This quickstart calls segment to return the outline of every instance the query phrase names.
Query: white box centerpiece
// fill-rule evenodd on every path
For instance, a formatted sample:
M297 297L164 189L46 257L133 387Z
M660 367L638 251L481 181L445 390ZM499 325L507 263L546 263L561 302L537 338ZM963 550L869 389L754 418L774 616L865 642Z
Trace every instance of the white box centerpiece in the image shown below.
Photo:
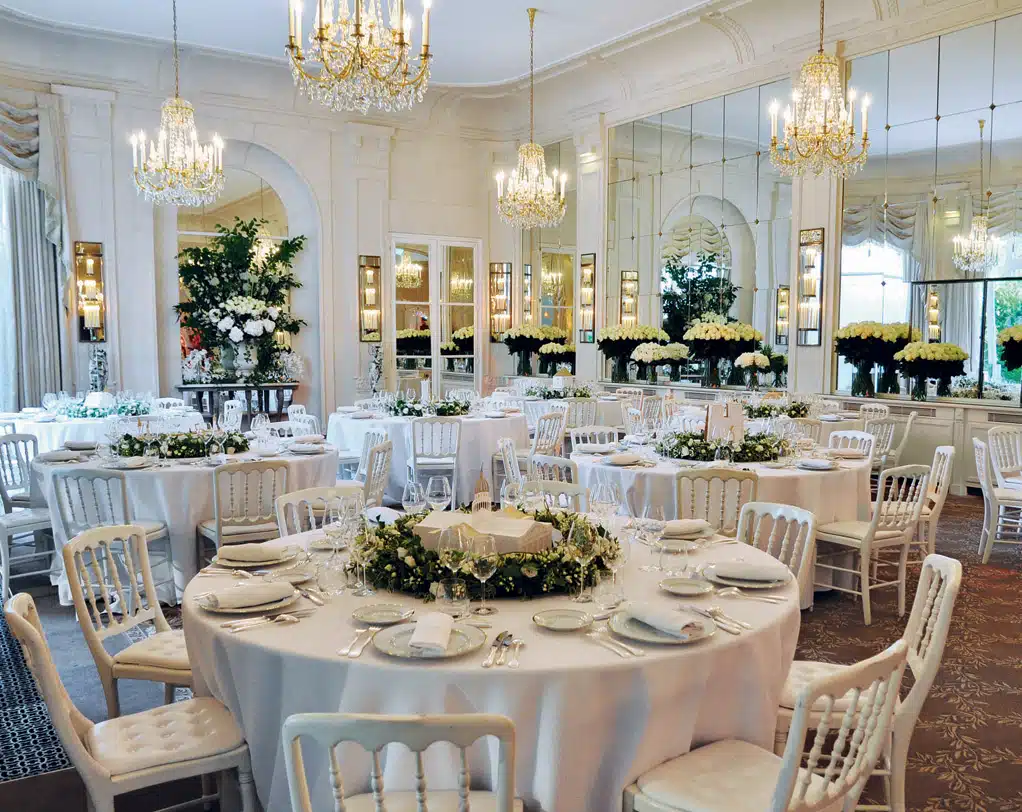
M453 511L433 511L414 527L413 531L425 549L437 550L441 533L445 529L462 525L467 535L492 535L497 551L501 555L520 552L536 553L548 550L552 545L553 529L550 524L537 521L530 517L523 518L499 512L483 511L470 514Z

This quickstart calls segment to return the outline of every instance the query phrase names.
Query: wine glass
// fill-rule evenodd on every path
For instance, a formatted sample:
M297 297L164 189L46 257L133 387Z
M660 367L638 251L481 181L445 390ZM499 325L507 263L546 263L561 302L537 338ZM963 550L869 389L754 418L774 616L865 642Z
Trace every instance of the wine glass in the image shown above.
M580 567L579 590L578 594L571 599L575 602L584 603L590 603L593 599L592 595L586 592L586 579L587 568L595 556L595 546L584 525L581 521L576 521L571 525L564 543L569 544L569 551L572 557L579 562Z
M500 494L501 509L516 508L522 497L522 489L521 484L512 480L505 480L502 484Z
M405 484L403 489L401 502L403 510L407 514L415 514L420 512L425 508L427 500L424 490L418 482L410 479Z
M627 536L623 531L619 537L616 552L605 557L603 562L612 574L614 588L621 602L626 600L625 591L623 587L623 577L619 584L618 573L627 565L631 552L631 541L635 534Z
M431 509L435 511L444 510L449 506L452 497L450 483L446 476L431 476L427 484L426 499Z
M460 571L465 558L465 542L459 528L449 527L441 531L438 543L438 557L441 565L447 568L454 576Z
M481 583L481 604L473 610L473 614L482 615L491 615L497 612L496 608L486 603L486 581L496 572L498 561L495 540L491 535L481 535L474 539L469 559L469 565L471 573Z
M620 502L620 490L614 482L598 482L590 492L589 503L590 510L600 518L602 524L607 527L610 517L617 512Z
M250 429L256 437L262 439L268 435L269 431L270 420L268 415L264 413L257 413L251 418Z
M361 584L351 593L357 597L370 597L376 594L374 589L369 584L367 573L367 568L376 547L375 533L363 523L362 530L356 537L351 547L351 556L357 566L361 567L362 573Z
M641 566L639 570L649 572L663 572L660 563L663 553L663 543L662 532L665 523L663 509L660 505L652 505L645 508L643 519L640 525L640 539L650 549L651 557L651 563ZM658 552L659 555L654 562L653 558Z

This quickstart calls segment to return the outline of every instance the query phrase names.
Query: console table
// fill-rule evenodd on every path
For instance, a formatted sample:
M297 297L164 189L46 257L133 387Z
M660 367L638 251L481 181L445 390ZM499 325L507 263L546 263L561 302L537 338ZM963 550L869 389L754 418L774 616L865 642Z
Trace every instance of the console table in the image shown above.
M187 404L196 409L206 418L221 414L224 401L232 399L239 400L245 404L244 421L246 426L253 414L263 413L281 420L287 407L293 400L295 390L300 386L300 382L285 382L283 383L245 384L239 383L205 383L181 384L176 387Z

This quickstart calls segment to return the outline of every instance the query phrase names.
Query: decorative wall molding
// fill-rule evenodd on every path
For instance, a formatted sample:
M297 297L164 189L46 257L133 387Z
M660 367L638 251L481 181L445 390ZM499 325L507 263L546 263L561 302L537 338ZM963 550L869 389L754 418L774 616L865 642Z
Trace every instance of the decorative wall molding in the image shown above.
M747 31L731 17L719 12L712 12L701 17L701 21L716 28L726 35L734 48L736 57L739 64L751 63L755 58L755 51L752 40Z

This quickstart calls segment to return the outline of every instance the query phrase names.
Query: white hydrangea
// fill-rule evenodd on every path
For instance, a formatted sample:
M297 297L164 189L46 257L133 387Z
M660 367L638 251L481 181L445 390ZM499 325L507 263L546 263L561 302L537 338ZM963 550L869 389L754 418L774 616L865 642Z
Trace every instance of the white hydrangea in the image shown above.
M229 316L226 316L217 322L217 329L221 332L228 332L233 327L235 323L233 318Z
M240 343L244 338L244 334L242 330L236 326L230 330L229 335L230 340L235 343Z
M664 348L658 344L650 342L646 342L638 345L631 353L631 359L636 362L642 364L651 364L656 362L665 360Z
M270 306L267 310L267 313L270 319L276 320L280 314L280 309L274 306Z
M263 331L267 334L271 334L274 332L276 324L273 320L268 318L262 320Z
M264 330L263 323L261 320L249 320L244 325L243 329L245 334L254 337L258 337L262 335Z

